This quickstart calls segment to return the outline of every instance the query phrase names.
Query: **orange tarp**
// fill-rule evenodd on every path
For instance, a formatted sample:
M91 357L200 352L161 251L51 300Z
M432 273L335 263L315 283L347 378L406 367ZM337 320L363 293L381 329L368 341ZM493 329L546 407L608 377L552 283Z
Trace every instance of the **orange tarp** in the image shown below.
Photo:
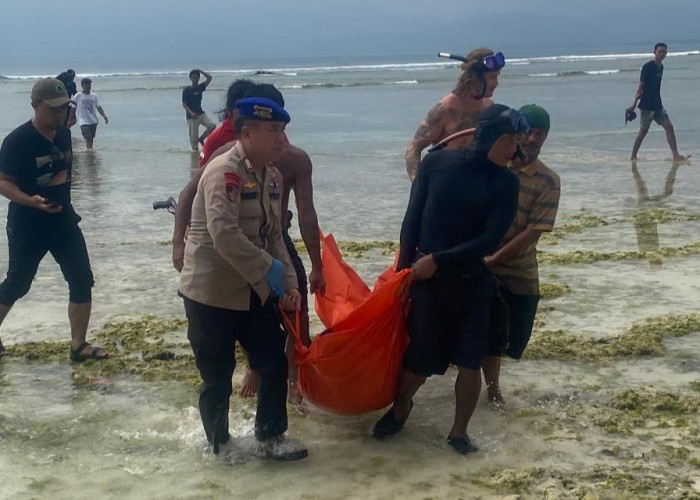
M316 310L327 329L315 338L307 349L299 340L295 325L285 316L285 323L297 338L294 356L298 369L298 386L305 399L318 406L338 414L357 414L384 408L394 401L402 357L408 344L404 312L405 306L400 297L402 290L409 282L410 270L395 272L392 266L380 276L372 292L349 265L343 261L333 235L323 236L322 262L326 288L324 295L316 294Z

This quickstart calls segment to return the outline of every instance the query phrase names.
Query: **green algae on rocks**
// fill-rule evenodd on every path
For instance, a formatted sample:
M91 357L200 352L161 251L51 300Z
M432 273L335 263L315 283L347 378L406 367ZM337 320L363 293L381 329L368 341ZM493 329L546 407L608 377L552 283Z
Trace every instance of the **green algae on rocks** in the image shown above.
M538 262L543 265L588 264L603 261L628 261L657 260L662 258L669 258L694 255L700 254L700 242L691 244L680 247L664 247L654 251L624 251L606 252L586 251L586 250L562 253L538 252Z
M559 241L568 235L581 233L585 230L617 223L625 222L629 222L630 218L616 218L612 219L594 215L588 213L584 208L579 213L575 214L564 215L563 219L567 222L554 228L552 232L543 233L538 241L542 245L557 245ZM700 220L700 214L690 213L686 213L676 210L671 210L659 207L650 207L642 211L635 213L631 218L633 223L637 225L654 224L661 224L673 222L684 222Z
M106 323L103 327L90 335L90 341L107 349L110 354L109 358L101 360L89 360L82 363L73 365L73 378L76 383L84 383L94 378L115 376L121 374L137 375L148 381L165 380L178 380L195 386L201 382L184 330L187 324L185 318L161 318L148 315L136 319ZM8 356L23 358L27 360L47 363L56 362L65 362L69 359L70 341L58 342L31 342L12 345L8 350Z
M524 354L524 358L530 359L588 360L623 357L660 356L665 355L666 349L662 341L665 336L679 337L694 332L700 331L700 313L689 313L647 318L644 322L632 325L619 335L603 338L588 338L560 331L544 331L535 333Z
M581 233L585 229L608 225L609 223L606 218L589 214L583 209L579 213L571 215L565 215L563 218L568 221L574 221L556 227L550 232L543 233L540 237L539 243L545 245L555 245L563 238L567 235Z
M549 300L557 298L562 296L571 292L570 287L566 284L544 283L540 283L540 296L542 300Z
M634 411L648 417L657 413L661 412L673 415L692 415L700 411L700 396L692 394L683 394L665 391L654 391L643 389L626 389L612 397L608 405L615 409L629 411Z
M636 213L633 217L633 221L639 224L660 224L672 222L684 222L700 220L700 214L689 213L685 213L678 211L673 211L659 207L649 207L643 211Z
M674 499L697 498L692 489L692 481L675 473L660 475L653 470L636 464L615 466L605 464L580 468L573 470L556 467L503 469L483 478L472 477L473 484L494 490L502 494L522 495L528 495L523 498L540 498L553 499L557 498L588 500L621 499L632 498L646 500L662 498Z
M136 319L106 323L103 327L94 334L95 343L104 346L110 353L110 357L103 360L90 360L74 367L73 380L78 383L97 377L108 377L120 374L140 375L144 380L151 381L177 380L194 386L201 382L184 330L187 324L185 318L162 318L148 315Z

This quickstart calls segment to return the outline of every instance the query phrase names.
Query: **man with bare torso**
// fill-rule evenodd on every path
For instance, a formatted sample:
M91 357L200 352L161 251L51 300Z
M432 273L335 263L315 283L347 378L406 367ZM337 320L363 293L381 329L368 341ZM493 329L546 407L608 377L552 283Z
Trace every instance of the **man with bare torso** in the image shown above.
M453 133L474 127L480 113L493 104L492 95L498 84L498 76L505 62L502 53L495 54L491 49L482 47L472 50L466 57L461 67L463 71L453 91L432 107L425 118L420 124L408 146L404 156L409 177L411 181L415 179L423 150L431 144L435 144Z
M294 190L298 214L298 222L301 234L308 252L312 267L308 280L308 290L312 294L318 291L323 293L325 286L322 270L318 221L313 203L312 164L308 154L300 148L287 144L275 165L283 176L283 187L281 199L281 215L284 240L296 271L302 300L301 309L301 338L305 345L310 345L306 272L288 232L290 223L288 207L290 190ZM185 233L190 221L192 205L199 181L206 164L193 177L180 194L176 216L173 238L173 265L179 272L183 267ZM296 368L292 358L294 344L290 337L287 347L287 354L289 361L289 400L293 403L301 402L301 398L296 387ZM263 97L272 99L282 105L284 101L279 91L269 84L253 84L245 97ZM249 371L244 378L241 393L248 398L254 396L257 390L258 378L255 372ZM209 161L231 149L236 142L230 142L218 148L211 154Z

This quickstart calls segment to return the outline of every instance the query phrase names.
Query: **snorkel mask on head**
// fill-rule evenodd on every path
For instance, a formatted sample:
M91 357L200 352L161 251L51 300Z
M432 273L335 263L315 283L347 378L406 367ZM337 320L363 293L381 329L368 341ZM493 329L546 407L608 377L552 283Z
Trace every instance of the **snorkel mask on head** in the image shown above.
M481 84L481 89L474 99L482 99L485 95L487 87L486 80L484 76L485 73L499 71L505 66L505 57L502 52L498 52L486 56L476 63L471 66L468 71L477 77ZM463 62L467 64L474 63L473 59L468 59L465 57L449 53L441 52L437 54L439 57L451 59Z

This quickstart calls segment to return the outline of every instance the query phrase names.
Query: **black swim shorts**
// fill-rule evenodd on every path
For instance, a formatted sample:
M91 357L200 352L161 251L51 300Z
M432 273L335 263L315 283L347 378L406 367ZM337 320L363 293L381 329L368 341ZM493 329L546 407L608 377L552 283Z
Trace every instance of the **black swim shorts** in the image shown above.
M534 322L540 296L511 293L507 288L503 287L499 290L505 304L501 302L495 297L492 303L492 311L499 311L505 306L507 310L507 315L497 313L492 315L489 339L488 356L499 356L505 354L514 359L520 359L531 337ZM507 335L507 340L503 334L504 330ZM508 324L504 325L505 320Z
M410 341L403 360L404 368L418 375L429 376L435 374L444 374L447 368L451 364L475 370L479 369L486 354L490 322L490 304L493 293L493 283L489 274L485 273L468 278L460 278L456 277L444 278L437 276L429 280L413 282L410 289L411 307L408 319L408 326Z

